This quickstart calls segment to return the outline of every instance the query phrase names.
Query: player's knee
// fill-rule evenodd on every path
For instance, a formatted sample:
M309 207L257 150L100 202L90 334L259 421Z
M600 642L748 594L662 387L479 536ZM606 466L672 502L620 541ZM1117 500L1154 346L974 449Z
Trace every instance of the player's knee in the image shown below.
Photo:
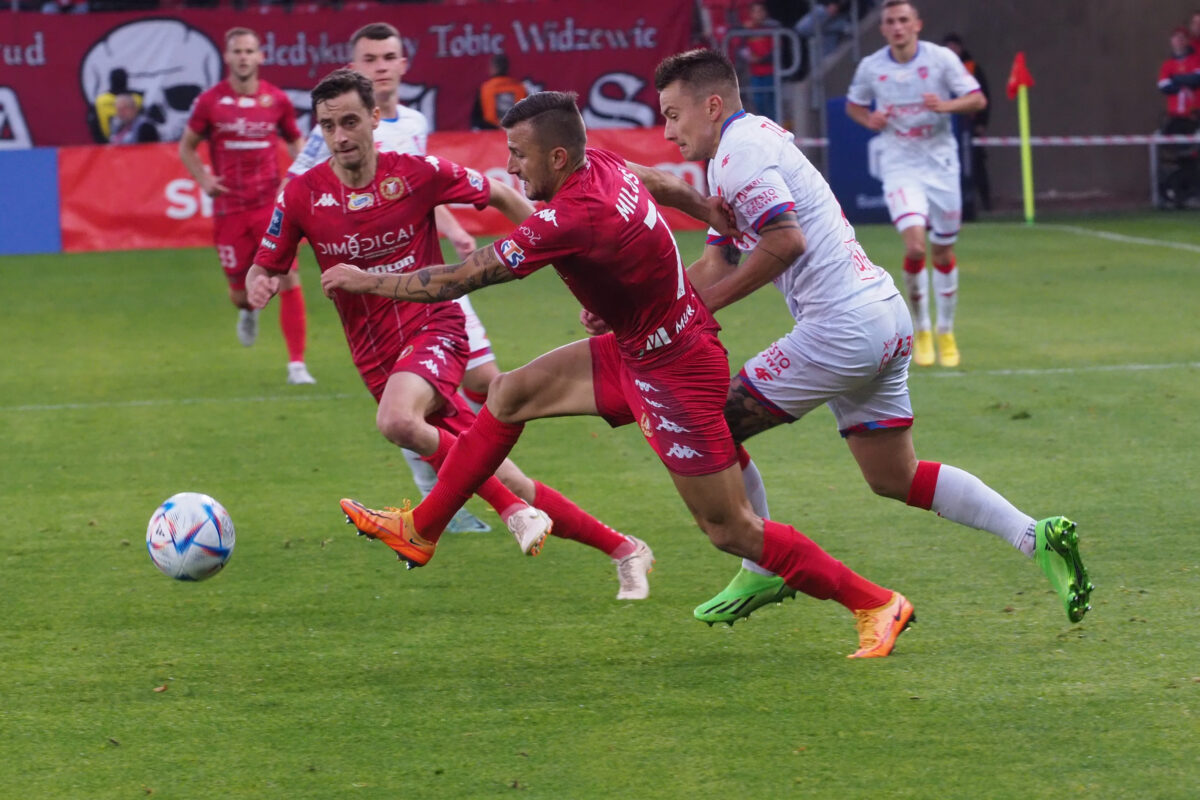
M697 518L697 522L708 537L711 543L718 549L731 554L746 557L750 551L750 531L748 526L729 519L716 520Z
M511 422L516 417L517 413L527 402L531 394L521 374L514 372L505 372L498 375L492 380L488 388L486 404L493 417L503 422Z
M377 427L381 434L391 442L399 446L417 450L417 431L422 422L402 415L390 414L385 414L381 411L377 416Z
M883 497L902 500L906 498L911 480L905 480L897 476L887 475L863 475L868 485L875 494Z

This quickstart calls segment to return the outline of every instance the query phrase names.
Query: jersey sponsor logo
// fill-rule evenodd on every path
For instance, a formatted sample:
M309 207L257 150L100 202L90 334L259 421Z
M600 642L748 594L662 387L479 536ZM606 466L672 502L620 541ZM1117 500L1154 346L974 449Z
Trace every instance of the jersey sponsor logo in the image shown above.
M881 83L887 80L887 76L886 74L883 74L879 75L878 79Z
M482 191L484 183L482 175L473 169L467 168L466 173L468 182L471 187L478 191Z
M254 98L246 97L239 97L237 100L237 106L240 108L250 108L255 107L256 103Z
M662 430L674 433L691 433L688 429L660 415L657 430Z
M755 197L750 198L743 211L748 220L754 220L760 212L765 211L779 200L779 195L774 187L766 187L763 191Z
M409 255L397 261L389 263L376 265L365 269L365 272L376 274L398 272L402 272L408 267L415 263L415 256Z
M236 103L235 99L231 96L222 96L218 102L218 105L235 105Z
M530 245L536 245L542 237L541 234L526 225L519 227L518 232L527 239Z
M351 193L348 198L347 203L348 210L353 211L359 211L370 207L374 205L374 195L371 193Z
M688 446L677 443L672 444L671 448L667 451L666 456L668 457L688 459L698 457L702 454L700 452Z
M511 240L505 240L501 245L500 250L501 256L510 268L515 268L525 261L525 253L521 247Z
M275 236L279 236L281 232L281 228L284 215L283 209L278 208L274 208L272 215L267 231L268 235Z
M384 199L389 201L398 199L405 194L405 185L399 177L391 176L382 181L379 186L380 192Z
M277 249L277 245L272 241L264 237L260 242L261 246L265 248L273 251Z
M320 198L313 202L314 208L321 207L337 207L341 204L333 197L332 193L323 193Z
M260 139L272 136L276 129L275 123L271 121L251 120L244 117L238 117L232 121L219 121L214 124L215 133L248 138Z
M758 365L755 369L755 379L765 381L774 380L774 376L765 368Z
M645 438L650 440L654 435L654 430L649 417L648 413L644 412L639 422L639 426Z
M413 236L412 226L373 235L363 235L358 233L346 234L341 241L329 242L309 239L321 255L348 256L352 258L376 258L390 253L408 244Z
M556 216L556 210L551 208L545 208L535 213L535 216L547 222L551 223L554 227L558 228Z
M642 354L646 353L667 345L672 341L665 328L661 327L647 337L645 345L642 350Z

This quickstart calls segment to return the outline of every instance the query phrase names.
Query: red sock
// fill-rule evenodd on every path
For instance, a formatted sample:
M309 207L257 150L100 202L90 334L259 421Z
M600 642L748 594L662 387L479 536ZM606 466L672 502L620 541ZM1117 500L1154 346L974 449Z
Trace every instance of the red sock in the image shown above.
M941 464L936 462L919 461L906 501L908 505L927 510L931 510Z
M740 469L745 470L751 461L751 458L748 452L742 444L735 445Z
M834 599L852 611L885 605L891 597L892 592L861 577L820 548L817 544L794 528L771 520L764 520L764 543L760 565L783 577L787 585L818 599Z
M469 389L464 386L460 388L462 394L473 406L471 407L482 406L486 401L487 395L487 391L481 392L477 392Z
M925 267L925 257L923 256L919 259L912 259L905 257L903 261L903 268L904 272L912 274L920 273Z
M534 505L548 514L553 521L552 535L567 539L571 539L595 548L612 557L620 547L630 543L626 537L589 514L556 490L536 480Z
M475 493L492 507L503 520L513 506L523 506L528 505L493 475L486 480L478 488ZM453 433L439 428L439 442L437 450L429 456L424 456L421 458L432 466L439 472L457 438ZM425 530L418 527L425 539L436 542L443 531L431 536L425 534Z
M425 539L436 541L453 516L490 478L503 489L494 474L518 439L523 429L523 424L507 424L496 420L485 405L469 430L463 433L446 453L443 463L438 471L438 481L433 490L414 510L413 524ZM443 435L439 442L439 452L445 440Z
M936 270L942 273L946 273L947 274L955 269L956 265L956 259L952 254L949 261L947 264L937 264L936 261L933 265Z
M280 323L282 332L287 346L289 361L304 361L306 345L306 309L301 287L297 286L279 293Z

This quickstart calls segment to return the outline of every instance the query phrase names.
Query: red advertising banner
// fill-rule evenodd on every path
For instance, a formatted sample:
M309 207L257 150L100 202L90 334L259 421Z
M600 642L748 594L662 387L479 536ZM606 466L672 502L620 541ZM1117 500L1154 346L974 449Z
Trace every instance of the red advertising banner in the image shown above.
M510 74L540 89L575 90L590 128L651 126L657 121L657 101L651 82L654 67L663 56L689 47L692 15L691 0L670 0L637 4L543 0L522 3L406 4L347 3L338 10L297 5L293 12L274 6L244 10L181 9L148 16L143 13L98 13L79 15L6 14L0 30L0 148L77 145L103 140L94 105L97 97L114 91L114 71L125 71L128 90L141 95L165 142L180 138L193 99L223 77L223 32L237 24L258 31L264 53L263 78L286 90L307 124L308 92L322 76L350 60L349 36L364 24L383 20L401 30L410 67L400 91L402 102L423 112L436 130L467 130L477 87L487 76L490 55L504 51L511 61Z
M212 244L212 202L198 188L179 161L177 144L165 143L116 147L94 146L60 148L59 153L59 180L63 250L69 252L203 246ZM704 169L700 164L682 161L677 147L664 139L661 128L626 130L590 130L589 141L592 145L617 152L632 162L663 169L681 177L703 192L705 184ZM506 172L507 148L504 132L436 133L429 138L428 152L476 169L493 179L506 181L520 191L519 181ZM463 205L455 214L471 234L502 234L512 229L511 223L493 208L480 212ZM669 208L663 214L672 227L680 230L702 228L700 223ZM281 145L281 165L288 163Z

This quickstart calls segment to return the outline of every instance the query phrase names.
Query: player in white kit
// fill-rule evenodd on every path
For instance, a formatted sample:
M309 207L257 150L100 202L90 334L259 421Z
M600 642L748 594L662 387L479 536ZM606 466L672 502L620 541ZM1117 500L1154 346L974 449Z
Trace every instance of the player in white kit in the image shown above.
M422 113L398 104L397 91L408 66L399 32L388 23L372 23L359 29L351 36L352 60L350 67L372 79L381 113L380 123L374 131L374 139L378 150L425 156L430 124ZM465 314L470 354L461 392L476 412L481 406L491 380L499 373L487 333L466 296L457 301ZM318 127L314 127L300 152L288 170L288 178L296 177L328 159L331 154ZM438 231L449 239L461 258L476 250L475 239L466 232L445 206L438 206L434 212ZM421 495L427 495L436 482L436 472L418 454L406 448L401 448ZM453 519L448 528L451 532L487 532L491 526L464 508Z
M906 382L914 329L907 309L889 274L869 260L827 183L793 143L793 136L765 117L749 115L742 109L735 70L725 55L706 50L694 50L664 59L654 74L667 138L678 145L685 160L708 160L709 189L731 205L741 237L735 239L710 232L708 247L687 274L713 312L774 281L795 320L794 328L748 361L732 380L724 413L739 450L747 492L759 516L768 517L763 481L741 445L747 438L781 424L793 422L824 403L831 408L843 437L873 492L933 511L953 521L993 533L1038 562L1061 597L1069 618L1077 623L1087 610L1091 585L1079 556L1075 524L1060 516L1035 521L970 473L949 465L917 460L911 436L912 411ZM795 594L781 579L744 560L743 568L726 589L694 611L704 622L732 622L767 604Z
M939 362L945 367L959 366L960 355L953 331L959 281L954 248L961 223L960 165L950 114L971 114L986 107L987 101L977 82L952 50L917 38L923 24L914 5L906 0L885 0L880 28L889 45L861 59L847 94L847 115L857 123L881 134L871 143L878 160L876 177L881 180L890 216L905 246L903 272L916 330L913 361L920 366L933 365L935 356L929 309L929 282L925 266L927 229L934 271L932 283L937 313L937 345Z

